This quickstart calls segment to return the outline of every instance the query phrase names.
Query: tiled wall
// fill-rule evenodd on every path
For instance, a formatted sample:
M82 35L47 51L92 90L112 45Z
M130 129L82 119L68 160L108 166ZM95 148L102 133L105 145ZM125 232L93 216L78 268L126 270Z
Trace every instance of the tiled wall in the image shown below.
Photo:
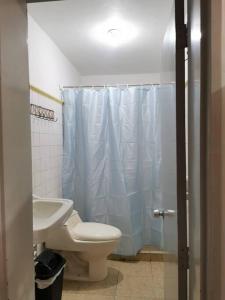
M35 92L31 91L30 98L30 102L55 111L57 122L53 122L37 118L38 117L31 116L31 124L32 146L32 167L33 189L33 194L44 197L62 197L62 184L61 180L62 168L63 142L62 117L62 105L55 102Z

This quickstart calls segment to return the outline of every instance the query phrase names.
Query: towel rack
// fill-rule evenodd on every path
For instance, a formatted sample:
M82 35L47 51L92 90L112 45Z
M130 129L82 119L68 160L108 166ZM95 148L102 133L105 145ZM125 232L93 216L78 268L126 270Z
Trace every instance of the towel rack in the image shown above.
M45 108L44 107L33 104L30 104L30 114L38 118L43 119L48 121L57 122L58 119L55 116L55 111Z

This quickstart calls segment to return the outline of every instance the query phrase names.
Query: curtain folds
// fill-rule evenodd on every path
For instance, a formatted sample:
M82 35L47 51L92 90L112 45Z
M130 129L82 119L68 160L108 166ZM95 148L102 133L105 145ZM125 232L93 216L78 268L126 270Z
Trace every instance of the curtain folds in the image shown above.
M152 211L157 208L161 208L163 204L163 198L173 194L176 189L175 181L176 175L175 171L176 161L175 106L175 93L173 84L164 86L122 87L95 89L67 89L63 90L64 106L64 153L63 176L63 198L74 199L74 208L79 211L81 218L85 221L94 221L113 225L121 229L123 235L117 253L123 255L134 255L146 244L163 247L163 235L162 220L153 218ZM168 176L174 176L174 184L169 184Z

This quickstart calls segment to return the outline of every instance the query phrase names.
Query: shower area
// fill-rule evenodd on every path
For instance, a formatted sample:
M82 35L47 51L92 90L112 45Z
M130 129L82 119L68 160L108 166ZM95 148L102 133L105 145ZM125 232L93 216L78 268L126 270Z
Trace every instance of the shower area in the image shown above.
M64 102L63 111L63 197L74 200L74 209L78 211L83 220L108 224L118 227L122 233L122 237L115 254L122 256L134 256L146 246L151 246L161 250L165 250L163 234L163 218L156 218L152 211L163 208L164 204L172 199L176 198L176 125L175 84L158 84L128 85L63 87L62 96Z

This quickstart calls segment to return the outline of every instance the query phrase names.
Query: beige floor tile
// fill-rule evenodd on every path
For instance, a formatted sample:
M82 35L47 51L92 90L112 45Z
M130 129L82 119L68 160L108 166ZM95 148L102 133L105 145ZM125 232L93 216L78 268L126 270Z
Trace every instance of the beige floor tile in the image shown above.
M125 297L121 296L123 297L117 296L119 297L115 297L115 300L151 300L154 298L150 297ZM155 299L153 300L157 300L159 299Z
M165 272L170 274L170 276L177 277L178 275L178 264L176 263L170 262L166 262L164 267L165 271Z
M113 300L115 299L114 296L109 296L93 295L75 294L67 293L65 294L63 294L62 300Z
M119 280L119 282L117 286L116 295L117 296L136 297L145 297L152 300L155 298L154 290L154 286L152 281L150 277L127 276L126 276L121 280Z
M164 264L159 262L134 262L112 261L108 261L109 274L105 280L100 282L88 282L66 281L64 283L64 291L62 300L163 300L163 284Z
M82 294L94 295L105 296L115 296L116 288L118 281L119 271L116 270L112 268L109 268L109 272L107 277L105 280L97 282L81 282L69 281L65 281L64 285L64 289L65 293Z
M162 250L158 247L149 245L145 245L140 252L147 252L158 251Z
M151 263L147 261L121 261L109 260L108 263L108 265L119 271L125 276L127 275L132 276L143 276L147 277L152 276Z
M151 253L146 253L148 252L144 253L140 252L141 253L138 253L136 257L137 259L135 260L142 261L148 261L148 263L151 259Z
M150 256L150 261L157 262L164 262L164 254L162 253L158 253L154 252L156 253L151 253Z
M72 292L77 293L77 292L79 289L79 283L78 281L74 281L64 280L63 287L63 291L66 292Z
M151 262L151 267L153 274L156 273L162 273L164 272L165 264L162 262Z
M153 284L156 289L159 288L159 289L163 289L164 287L164 278L160 277L153 277Z
M152 272L153 283L156 288L164 288L164 264L160 262L151 262L151 266Z
M156 288L155 291L155 300L164 300L164 289L162 288Z

